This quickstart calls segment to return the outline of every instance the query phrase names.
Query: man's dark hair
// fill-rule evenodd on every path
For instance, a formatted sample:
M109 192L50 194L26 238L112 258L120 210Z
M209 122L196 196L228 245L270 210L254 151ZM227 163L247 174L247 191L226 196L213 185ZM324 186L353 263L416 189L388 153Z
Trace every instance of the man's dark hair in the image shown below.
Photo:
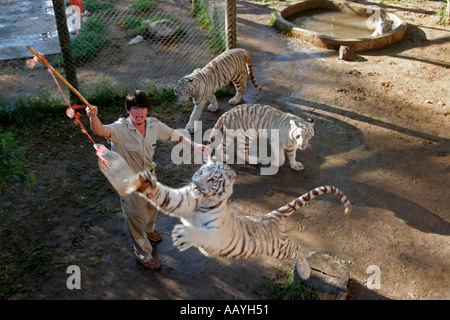
M125 106L128 111L132 107L146 108L150 111L150 104L149 99L147 95L144 91L139 90L135 90L135 91L129 93L126 97L125 102Z

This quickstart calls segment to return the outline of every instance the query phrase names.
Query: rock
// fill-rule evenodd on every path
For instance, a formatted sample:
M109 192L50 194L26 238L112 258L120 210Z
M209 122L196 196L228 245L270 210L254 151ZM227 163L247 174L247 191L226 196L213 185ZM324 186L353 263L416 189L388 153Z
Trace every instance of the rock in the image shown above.
M148 30L151 36L158 38L169 38L174 36L180 31L180 27L175 24L169 20L165 19L161 19L163 20L158 20L150 23L148 26Z
M350 274L346 265L327 253L319 252L315 252L307 256L307 259L311 267L311 275L307 280L303 280L303 284L318 291L322 300L346 300L348 293L347 285ZM297 263L295 263L294 270L293 282L299 281L301 279L297 270Z
M128 45L133 45L138 43L144 40L143 36L139 35L138 35L129 42Z
M339 58L340 60L351 61L355 61L356 59L356 55L351 47L345 46L340 46L339 51Z

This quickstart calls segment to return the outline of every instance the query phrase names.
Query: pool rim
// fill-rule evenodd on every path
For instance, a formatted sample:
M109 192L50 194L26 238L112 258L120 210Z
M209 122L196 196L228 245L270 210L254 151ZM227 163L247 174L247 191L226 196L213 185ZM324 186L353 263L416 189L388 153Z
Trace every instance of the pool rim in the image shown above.
M275 12L276 23L276 27L282 31L289 33L293 36L308 42L316 46L336 50L342 45L351 47L355 51L364 51L382 48L398 42L404 38L407 30L407 23L398 16L375 5L368 5L342 0L301 0L294 3L290 4ZM375 7L379 9L382 18L388 18L394 21L395 28L382 35L368 38L338 38L308 29L302 28L286 20L285 17L310 9L319 9L321 8L333 10L337 9L341 11L349 10L358 15L365 14L368 18L372 13L367 13L367 9Z

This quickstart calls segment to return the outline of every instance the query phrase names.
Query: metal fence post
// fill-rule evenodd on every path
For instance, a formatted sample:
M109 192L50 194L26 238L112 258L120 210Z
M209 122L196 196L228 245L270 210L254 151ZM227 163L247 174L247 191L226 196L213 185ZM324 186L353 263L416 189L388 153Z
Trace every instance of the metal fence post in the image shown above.
M235 48L237 48L237 44L236 27L237 23L236 22L236 0L226 0L226 16L225 20L226 30L226 48L227 50Z

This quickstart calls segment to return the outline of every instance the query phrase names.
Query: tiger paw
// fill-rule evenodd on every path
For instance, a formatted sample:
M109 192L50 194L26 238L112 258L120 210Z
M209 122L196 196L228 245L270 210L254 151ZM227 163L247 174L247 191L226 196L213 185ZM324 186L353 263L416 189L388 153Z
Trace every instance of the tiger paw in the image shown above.
M190 133L194 133L195 131L194 125L193 125L190 123L188 123L185 128L185 130L186 130Z
M144 194L148 194L152 192L156 187L156 183L157 181L155 177L151 174L151 170L145 170L147 171L143 171L138 174L140 183L140 185L137 191Z
M234 98L230 99L228 103L231 105L238 105L241 100L241 97L232 97Z
M211 104L207 107L208 111L213 112L215 112L219 109L219 105L218 104L214 105L216 104Z
M295 164L291 164L291 168L294 170L299 171L303 170L304 168L303 164L300 162L295 162Z
M189 241L189 227L179 224L177 226L176 224L172 232L172 239L174 246L176 246L180 251L184 251L188 249L193 246L193 243Z

